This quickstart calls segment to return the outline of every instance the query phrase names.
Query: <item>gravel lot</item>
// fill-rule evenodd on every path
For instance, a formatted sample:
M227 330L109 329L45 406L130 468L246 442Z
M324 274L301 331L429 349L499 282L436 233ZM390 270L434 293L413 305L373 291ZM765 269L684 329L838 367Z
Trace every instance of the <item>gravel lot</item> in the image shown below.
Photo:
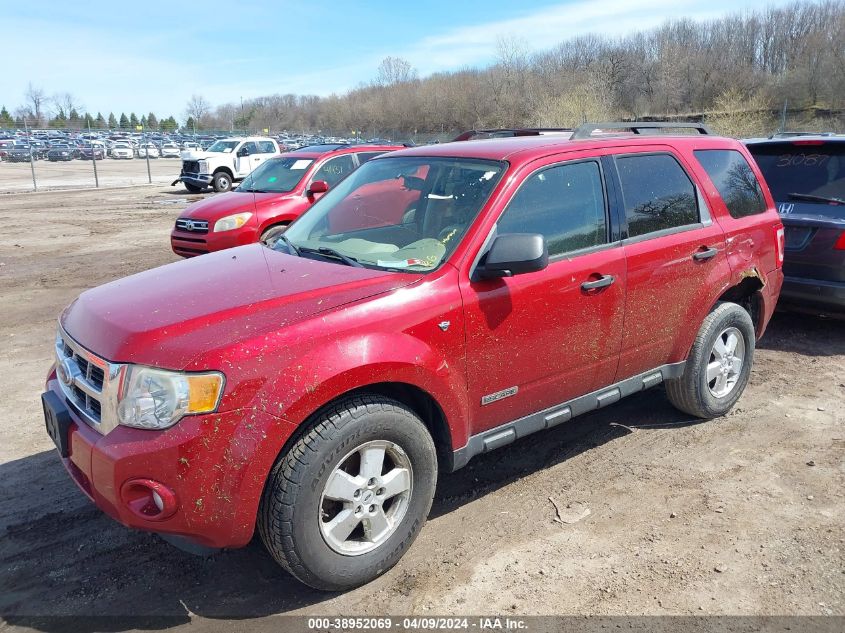
M0 615L101 614L175 615L203 629L222 619L247 620L278 614L667 614L845 614L845 327L839 322L777 314L758 350L750 386L730 416L703 424L670 407L661 389L652 390L476 460L460 472L442 477L430 519L417 542L396 568L368 586L343 594L323 594L303 587L279 569L257 544L201 559L177 551L152 535L126 530L93 508L67 477L44 429L38 396L49 366L57 314L83 289L177 259L169 250L168 233L177 214L192 197L180 187L159 186L0 196L0 338L0 367L5 393L0 410ZM29 170L28 164L0 166L0 190L10 170ZM85 169L83 162L37 168ZM559 506L564 523L556 522L552 499ZM119 164L119 170L142 167L137 161ZM173 173L178 163L157 161Z
M39 160L34 163L37 185L39 190L49 190L94 187L95 181L92 161L75 160L66 162L52 162L45 160ZM121 160L107 159L96 161L100 187L124 186L145 184L149 182L146 159ZM32 170L30 163L17 163L1 162L0 167L0 193L15 192L29 192L33 191ZM181 161L177 159L150 159L150 176L155 184L172 182L180 175Z

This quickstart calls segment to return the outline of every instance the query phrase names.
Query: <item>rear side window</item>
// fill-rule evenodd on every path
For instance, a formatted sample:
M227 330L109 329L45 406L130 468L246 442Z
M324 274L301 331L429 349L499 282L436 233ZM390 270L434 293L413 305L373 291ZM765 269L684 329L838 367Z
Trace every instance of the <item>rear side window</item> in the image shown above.
M616 163L622 189L628 228L629 238L654 232L699 223L699 216L695 189L690 179L675 158L667 154L649 154L618 157Z
M276 153L276 148L272 141L260 141L258 144L260 153Z
M731 216L736 219L766 212L766 206L761 187L748 163L742 154L735 150L696 150L694 154L713 182L726 205Z
M590 161L555 166L534 174L527 179L511 200L498 222L498 233L539 233L545 237L550 257L606 243L607 239L604 192L600 170L596 162Z

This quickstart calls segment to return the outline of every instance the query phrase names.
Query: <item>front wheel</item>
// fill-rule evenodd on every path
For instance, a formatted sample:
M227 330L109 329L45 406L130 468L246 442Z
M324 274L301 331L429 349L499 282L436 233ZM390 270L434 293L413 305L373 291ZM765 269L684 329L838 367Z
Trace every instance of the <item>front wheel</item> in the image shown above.
M302 582L315 588L332 591L349 589L371 581L391 568L409 548L423 526L432 502L437 476L437 461L434 443L423 422L409 409L397 401L377 396L360 396L347 399L333 406L317 419L316 424L279 458L267 481L258 516L259 533L270 554L287 570Z
M182 183L184 184L187 191L191 193L199 193L203 191L203 188L192 184L186 183Z
M215 192L226 192L230 190L232 186L232 177L227 173L222 171L214 173L213 178L212 185Z
M284 233L288 227L288 223L272 226L266 229L261 235L260 242L271 248L273 247L278 240L280 235Z
M666 382L667 395L674 406L680 410L700 418L709 419L721 416L727 413L741 396L749 380L755 346L755 332L753 323L747 311L737 304L721 301L705 319L694 342L681 377Z

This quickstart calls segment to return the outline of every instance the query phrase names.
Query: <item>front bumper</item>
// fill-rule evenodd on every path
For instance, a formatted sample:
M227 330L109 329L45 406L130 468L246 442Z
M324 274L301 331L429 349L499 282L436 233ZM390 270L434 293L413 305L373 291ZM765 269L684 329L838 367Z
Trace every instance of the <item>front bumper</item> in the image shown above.
M812 309L822 311L845 312L845 283L839 282L796 277L785 277L781 293L781 303L798 308Z
M129 528L183 537L206 547L219 548L245 546L252 538L257 510L266 477L261 461L256 456L267 433L285 433L286 425L269 414L252 410L235 410L210 415L186 417L173 427L164 431L150 431L120 427L103 436L87 425L63 397L54 371L48 376L47 389L58 395L69 409L71 422L68 432L68 457L61 459L70 476L86 496L106 514ZM150 520L134 511L127 498L127 482L152 479L173 491L177 511L163 520Z
M213 180L213 176L210 174L187 172L189 173L183 172L180 175L180 181L203 188L210 186Z

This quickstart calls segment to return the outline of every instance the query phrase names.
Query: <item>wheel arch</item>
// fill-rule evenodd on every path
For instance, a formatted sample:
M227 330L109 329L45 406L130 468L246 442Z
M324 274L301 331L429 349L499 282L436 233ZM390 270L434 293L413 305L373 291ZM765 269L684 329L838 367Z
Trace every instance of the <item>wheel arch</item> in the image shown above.
M740 281L723 291L711 308L711 311L720 302L730 302L738 304L748 312L752 320L757 338L761 337L764 324L764 303L763 294L764 282L755 269L743 274Z

